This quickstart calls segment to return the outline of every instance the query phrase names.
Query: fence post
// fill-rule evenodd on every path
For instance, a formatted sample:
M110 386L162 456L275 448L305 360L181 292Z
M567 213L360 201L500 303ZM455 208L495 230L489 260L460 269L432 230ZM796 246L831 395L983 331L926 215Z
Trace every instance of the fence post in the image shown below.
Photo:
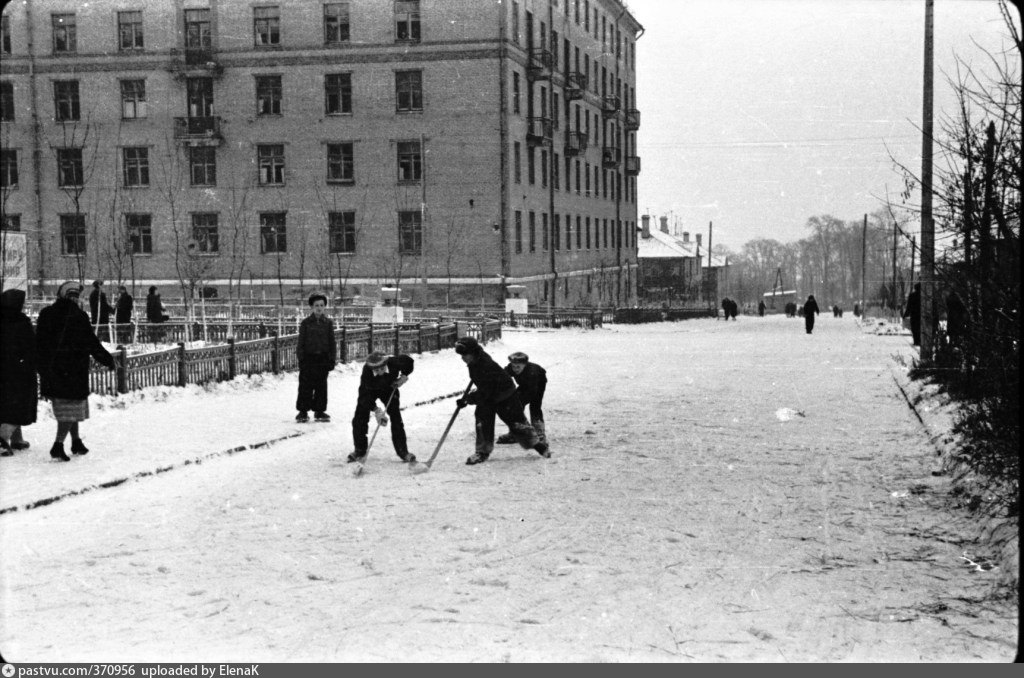
M417 323L417 353L423 353L423 325L422 321Z
M277 375L280 371L280 349L278 332L275 330L271 330L272 346L272 373Z
M372 353L374 348L374 326L372 320L369 324L369 328L367 348L367 354Z
M348 361L347 327L343 324L341 330L341 339L340 354L342 363L347 363Z
M128 392L127 385L127 349L122 345L117 345L117 352L118 356L116 369L117 387L117 393L123 394Z
M185 342L178 342L178 350L179 354L178 363L178 386L183 387L187 385L187 374L186 353Z
M228 376L229 380L234 379L236 375L236 360L235 341L234 337L228 337L227 340L229 354L228 355Z
M400 325L396 323L395 328L394 355L398 355L402 353L401 349L400 330Z

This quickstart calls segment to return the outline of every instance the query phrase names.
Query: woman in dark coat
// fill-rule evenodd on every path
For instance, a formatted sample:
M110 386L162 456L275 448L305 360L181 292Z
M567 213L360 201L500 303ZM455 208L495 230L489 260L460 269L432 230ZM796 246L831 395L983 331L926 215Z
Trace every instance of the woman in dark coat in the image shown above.
M70 280L59 287L55 302L41 311L37 321L37 364L40 377L41 394L52 401L53 412L58 425L56 438L50 452L51 457L63 461L70 461L63 448L63 443L69 432L72 437L71 452L82 455L90 451L84 445L79 434L79 422L88 418L89 372L90 356L111 369L115 369L116 364L113 358L96 337L87 314L77 305L82 286Z
M815 317L819 312L819 308L815 300L813 295L809 295L807 300L803 306L803 311L806 333L811 335L815 322Z
M158 323L165 322L168 318L164 313L161 298L156 286L151 286L147 295L146 306L147 318L150 323Z
M12 289L4 291L0 297L0 361L0 427L0 454L7 457L15 450L27 449L30 445L22 437L21 427L29 425L36 421L38 394L35 357L36 353L35 336L31 320L22 311L26 296L25 291Z

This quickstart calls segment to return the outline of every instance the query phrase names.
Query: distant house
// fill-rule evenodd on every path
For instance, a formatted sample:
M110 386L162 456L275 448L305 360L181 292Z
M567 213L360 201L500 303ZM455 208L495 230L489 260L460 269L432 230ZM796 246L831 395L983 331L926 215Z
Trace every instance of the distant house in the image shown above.
M721 275L727 263L719 257L712 257L709 267L706 249L702 248L701 233L691 240L689 232L682 232L681 237L669 232L668 217L660 217L660 228L654 231L650 227L650 215L642 215L637 242L637 252L639 268L638 283L638 295L643 301L694 304L716 303Z

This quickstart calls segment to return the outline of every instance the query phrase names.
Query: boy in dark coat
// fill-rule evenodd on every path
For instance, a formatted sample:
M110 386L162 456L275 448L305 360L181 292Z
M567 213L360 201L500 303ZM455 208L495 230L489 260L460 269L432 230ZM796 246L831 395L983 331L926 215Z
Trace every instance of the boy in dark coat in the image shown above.
M356 408L352 421L354 451L347 456L348 463L361 461L366 457L368 448L368 425L371 412L382 427L391 422L391 436L395 452L402 461L410 464L416 461L415 455L409 453L401 410L399 388L406 383L414 368L414 362L411 356L404 354L388 357L378 352L373 352L367 358L361 375ZM378 401L386 406L386 411L378 405Z
M330 417L326 412L328 397L328 375L336 364L336 342L334 338L334 322L324 314L327 298L323 293L312 293L308 302L313 311L300 325L296 352L299 365L298 393L296 404L297 414L296 421L302 423L309 422L308 411L313 409L315 420L319 422L330 422Z
M112 370L116 368L115 360L98 340L86 314L77 304L82 287L76 281L68 281L59 287L56 301L38 314L36 335L37 367L40 378L41 395L51 400L57 425L56 438L50 452L51 457L63 461L70 461L63 448L63 442L70 432L72 439L71 451L82 456L90 451L83 444L79 432L79 422L87 419L89 415L88 405L90 356Z
M546 371L543 367L529 361L529 356L522 352L515 352L509 356L509 363L504 370L511 376L518 386L516 393L524 410L529 407L529 419L537 434L539 441L547 444L545 423L542 405L547 382ZM517 442L514 434L510 431L499 436L496 442L500 444L511 444Z
M0 455L9 456L16 450L26 449L30 445L22 437L21 427L29 425L36 421L38 394L35 357L36 353L35 336L31 320L22 312L26 295L24 290L10 289L0 294L0 370Z
M912 292L908 295L906 307L902 317L906 318L909 317L910 321L913 340L913 345L919 346L921 338L921 283L916 283Z
M493 450L495 416L499 417L510 429L522 448L533 449L546 458L550 457L550 452L546 443L540 441L535 430L527 420L516 392L516 386L511 377L488 355L473 337L463 337L456 340L455 349L465 363L476 389L457 401L457 406L475 405L476 437L476 452L465 461L468 466L485 462Z
M132 320L132 314L134 302L133 298L127 291L126 286L119 286L119 294L116 301L115 316L115 322L118 324L129 324Z
M93 282L93 291L90 293L89 300L91 315L91 323L94 325L107 325L110 321L111 312L115 310L108 302L107 297L102 288L103 284L103 280L97 280Z
M815 317L819 312L819 308L813 295L809 295L807 300L802 308L805 321L806 334L811 334L815 323Z
M151 323L161 323L168 320L168 316L165 314L161 298L156 286L150 286L146 301L146 306L147 320Z

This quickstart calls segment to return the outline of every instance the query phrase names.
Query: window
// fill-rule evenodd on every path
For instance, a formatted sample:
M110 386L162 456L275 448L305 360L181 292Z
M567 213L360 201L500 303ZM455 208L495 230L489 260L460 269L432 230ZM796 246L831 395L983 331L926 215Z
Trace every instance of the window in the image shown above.
M149 185L148 149L144 147L127 147L122 149L123 158L124 184L125 187L148 187Z
M66 255L84 255L86 252L86 240L85 215L77 214L64 214L60 216L61 242L61 254Z
M528 240L529 252L536 252L536 215L534 211L530 211L528 214Z
M520 77L518 72L513 72L512 77L512 105L514 114L520 114L521 110L520 97Z
M554 214L554 222L552 228L552 246L555 251L559 251L561 247L560 234L560 229L561 223L559 214Z
M128 119L143 118L147 117L147 110L145 86L145 80L121 80L120 83L122 106L122 119Z
M396 71L396 111L416 111L423 110L421 71Z
M54 81L55 113L55 120L60 121L76 121L80 119L80 111L79 84L77 80L69 81Z
M541 171L541 183L542 187L547 187L548 183L548 155L547 151L542 149L540 154L541 164L540 173Z
M188 9L184 11L185 21L185 47L192 49L208 49L212 47L212 38L209 9L204 8L200 9Z
M354 157L353 142L327 144L327 183L354 183Z
M420 39L420 4L419 0L396 0L395 5L396 40L401 41L413 41L418 42Z
M142 11L119 11L117 15L119 35L119 50L123 51L132 50L140 50L144 48L142 15Z
M194 213L192 217L192 239L195 243L198 253L205 254L215 254L219 252L219 232L218 215L214 213Z
M186 82L186 100L188 117L193 118L213 117L213 85L212 78L188 78Z
M399 253L419 255L422 251L422 215L419 210L399 211Z
M257 145L259 181L260 185L284 185L284 166L285 160L283 144L274 144L270 145Z
M6 214L8 215L3 215L2 220L0 220L0 230L9 231L14 231L16 232L21 230L20 225L20 215Z
M326 45L335 45L350 41L349 2L339 2L324 4L324 41Z
M254 21L254 34L255 46L280 46L280 14L279 7L275 6L269 6L267 7L254 7L253 11Z
M75 187L83 185L83 175L82 148L62 148L57 150L58 170L58 185L61 187Z
M287 253L286 224L286 212L268 212L259 214L260 224L260 233L261 253L265 254L272 253Z
M7 122L15 122L15 111L13 91L13 83L9 81L0 81L0 121Z
M416 183L420 181L422 176L422 159L420 141L408 141L397 143L398 177L398 183Z
M552 127L556 130L560 129L559 111L560 105L560 98L558 94L553 92L552 97Z
M517 185L521 183L521 142L514 142L513 154L514 158L514 181Z
M511 19L512 22L511 27L511 37L513 42L518 45L520 42L519 9L519 3L513 0L511 7L512 14Z
M256 85L257 115L261 116L268 115L280 115L282 94L281 76L256 76Z
M516 210L514 214L515 218L514 225L514 245L516 254L521 254L523 250L523 226L522 211Z
M328 219L329 252L333 254L350 253L355 253L355 211L346 211L344 212L329 212Z
M552 161L552 182L554 190L560 190L560 156L556 153L554 153Z
M10 31L10 26L9 17L5 16L0 16L0 51L5 54L12 54L12 49Z
M339 74L325 74L325 111L327 115L348 114L352 113L352 89L350 72Z
M535 155L533 147L527 147L527 174L528 182L531 186L535 184Z
M72 13L68 14L51 14L53 51L55 53L72 53L76 51L76 31L75 14Z
M581 217L577 214L576 221L576 249L582 249Z
M127 213L125 216L125 224L129 247L132 254L153 254L152 239L151 214L141 214Z
M585 245L586 249L591 249L591 218L588 216L585 221ZM595 219L595 225L596 223L596 217Z
M189 148L190 185L195 186L216 186L216 148L208 146L195 146Z
M19 180L18 174L17 151L10 149L0 150L0 187L5 188L12 188L17 187Z
M575 191L577 195L581 193L581 174L580 161L577 159L575 162Z
M549 220L547 212L542 213L542 247L543 251L548 251L549 247Z
M608 225L608 219L604 219L602 224L603 238L603 244L604 248L608 248L609 244L609 240L608 233L609 232Z
M570 214L566 214L565 229L565 248L567 251L572 249L572 218Z

